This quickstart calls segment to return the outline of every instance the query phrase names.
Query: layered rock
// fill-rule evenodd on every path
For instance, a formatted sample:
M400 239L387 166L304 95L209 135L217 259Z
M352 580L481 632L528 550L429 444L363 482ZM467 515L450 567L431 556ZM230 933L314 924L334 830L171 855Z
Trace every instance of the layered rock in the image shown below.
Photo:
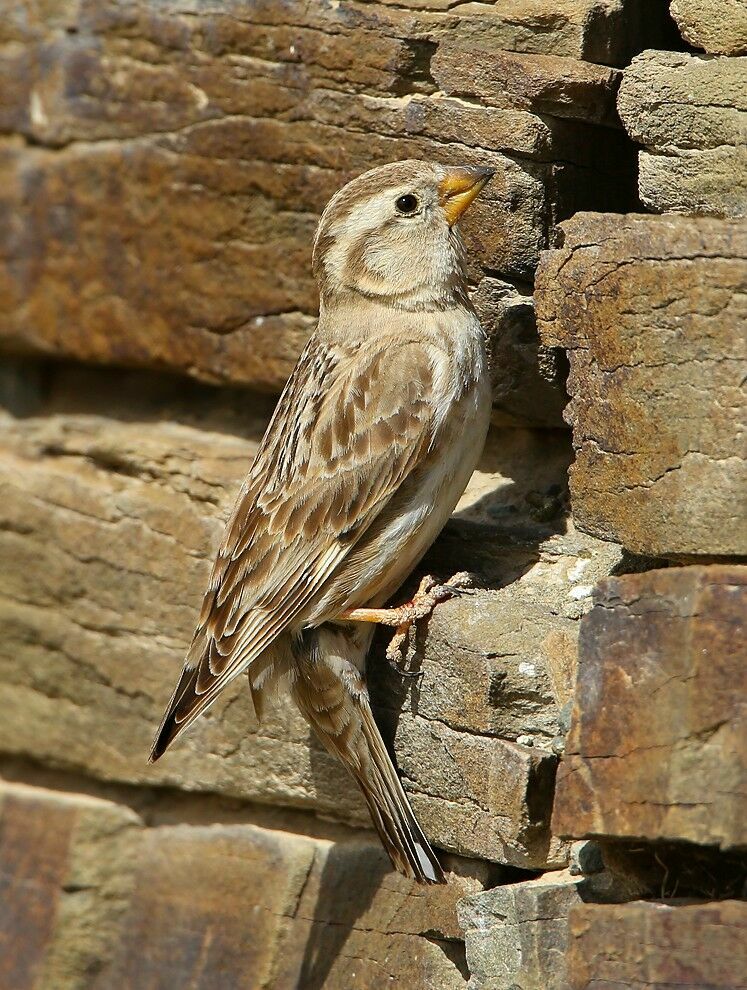
M241 394L210 395L157 381L152 393L137 375L128 386L119 378L116 401L100 376L63 373L34 416L4 420L1 464L4 656L3 697L9 714L0 728L0 748L46 763L81 770L103 779L216 792L261 802L303 808L362 825L368 821L362 802L343 770L323 751L291 704L279 702L260 727L253 723L249 700L238 682L156 767L145 764L150 742L189 641L214 546L268 410L237 407ZM473 570L484 589L442 607L418 638L414 658L425 677L406 694L397 676L383 665L374 686L382 719L389 722L402 773L424 826L439 847L528 868L563 863L566 853L548 832L560 712L571 692L578 620L591 604L591 585L618 563L619 550L566 529L560 492L568 452L555 436L508 430L490 440L485 460L428 564L446 578L456 569ZM172 421L152 421L155 396ZM108 409L105 417L91 379L100 382Z
M189 823L152 798L146 815L113 800L14 784L0 786L0 854L5 890L0 913L6 938L0 964L1 983L16 990L127 987L187 985L203 990L220 985L254 990L270 985L280 990L297 987L366 988L388 980L407 985L453 990L464 987L455 903L459 897L481 888L481 875L449 876L449 886L425 890L390 872L383 851L369 837L328 839L294 834L287 828L253 824L244 813L223 809L222 818Z
M701 48L712 54L743 55L747 54L747 10L741 0L672 0L670 11L684 39L695 48Z
M656 15L644 12L645 4L576 0L550 5L518 0L507 10L481 5L479 10L344 2L340 4L234 4L229 12L186 13L175 3L152 7L146 0L123 7L115 2L69 5L43 21L22 1L4 27L5 105L2 130L29 140L30 146L9 138L0 145L1 202L13 219L0 234L0 288L9 305L0 332L0 349L69 356L88 361L172 369L211 381L244 383L279 390L313 324L317 297L310 271L311 244L319 212L340 184L374 165L409 156L493 166L498 174L463 226L477 281L484 268L511 280L530 280L552 224L580 208L631 205L634 159L621 134L558 118L573 113L591 121L609 118L615 74L568 57L620 61L636 32L654 39ZM525 80L501 98L478 103L438 92L430 66L442 43L474 46L506 49L504 78ZM438 73L455 71L445 52Z
M675 986L709 987L715 990L737 990L745 985L744 975L747 970L747 905L743 901L728 900L713 902L635 902L617 906L585 904L574 907L571 913L572 938L568 961L571 990L585 990L592 986L597 990L665 990Z
M430 65L431 73L441 89L448 95L476 98L490 106L519 109L592 123L619 125L614 101L623 74L607 67L555 55L533 55L490 49L468 49L444 42L439 45Z
M593 609L582 622L575 709L569 739L559 772L554 817L554 831L567 836L682 840L727 849L747 845L747 713L743 704L747 687L747 651L744 622L747 611L747 566L713 565L657 570L605 580L599 585Z
M706 214L728 217L741 217L747 215L747 58L711 58L671 52L649 51L636 57L625 71L618 99L618 112L631 138L646 147L639 155L639 191L644 204L654 211Z
M538 274L535 299L543 344L568 348L571 371L567 386L572 399L565 413L572 426L576 459L569 474L576 525L595 536L617 541L635 552L660 556L747 554L747 529L741 504L747 480L743 432L744 380L747 357L744 338L747 231L742 223L696 218L580 214L562 226L561 247L545 255Z

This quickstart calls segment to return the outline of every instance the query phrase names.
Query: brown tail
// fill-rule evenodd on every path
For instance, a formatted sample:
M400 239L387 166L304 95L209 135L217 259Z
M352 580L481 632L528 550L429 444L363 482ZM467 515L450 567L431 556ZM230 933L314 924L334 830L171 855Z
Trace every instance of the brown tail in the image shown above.
M302 665L292 689L294 697L302 713L330 753L340 759L357 782L367 803L373 823L394 867L402 874L424 884L444 884L446 880L437 858L419 826L375 722L370 708L367 689L357 669L351 663L340 677L340 659L335 657L334 671L317 653L314 662Z

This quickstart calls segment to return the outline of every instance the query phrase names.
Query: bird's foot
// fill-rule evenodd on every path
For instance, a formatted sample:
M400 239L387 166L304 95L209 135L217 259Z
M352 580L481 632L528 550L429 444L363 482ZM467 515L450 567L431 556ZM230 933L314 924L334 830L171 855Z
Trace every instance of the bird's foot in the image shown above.
M417 591L411 601L393 610L399 620L394 634L385 652L388 664L404 677L419 678L423 676L423 671L407 671L402 669L401 663L412 626L418 621L431 615L437 605L450 598L471 591L472 578L468 572L459 572L445 583L441 583L431 575L426 575L421 581Z
M472 578L468 572L458 572L445 583L439 583L437 579L430 575L423 577L416 593L410 601L400 606L388 608L359 608L346 611L339 615L339 621L371 622L395 627L395 632L386 652L388 662L404 676L416 677L421 676L421 672L403 671L400 664L411 626L416 622L431 615L436 606L452 597L472 592Z

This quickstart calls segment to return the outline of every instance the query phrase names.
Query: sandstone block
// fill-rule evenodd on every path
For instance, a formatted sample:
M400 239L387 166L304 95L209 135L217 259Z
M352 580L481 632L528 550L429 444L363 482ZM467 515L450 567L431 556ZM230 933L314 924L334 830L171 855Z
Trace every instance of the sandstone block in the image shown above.
M571 399L565 414L572 426L576 460L569 474L576 526L601 538L613 540L638 553L660 556L747 554L747 529L741 505L747 479L744 455L743 384L747 357L744 339L747 232L742 224L707 219L581 214L562 226L561 248L546 254L539 269L535 299L541 340L547 346L568 348L571 371L567 386Z
M486 870L449 875L449 886L426 890L390 872L386 857L373 838L338 835L335 840L292 833L293 822L275 821L276 828L253 824L244 812L149 796L147 824L135 811L109 800L3 782L0 792L1 864L6 887L0 912L3 950L0 970L2 985L22 990L120 987L127 990L183 984L202 990L228 986L249 990L322 986L363 990L387 978L400 984L456 990L463 987L461 933L456 920L456 901L482 888ZM178 821L185 812L192 822Z
M115 947L121 921L132 887L129 866L134 851L139 820L130 809L83 795L66 795L20 785L0 785L0 872L3 878L3 896L0 905L0 985L18 990L36 990L42 986L64 990L93 985L88 981Z
M189 640L215 544L270 408L268 402L252 410L244 393L214 393L157 378L150 393L146 378L63 371L33 415L3 421L1 528L4 701L9 715L0 725L0 749L103 779L225 794L266 804L303 808L357 824L367 824L367 813L343 770L318 746L292 705L280 702L257 727L240 683L154 768L146 765L148 748ZM569 454L563 434L510 429L490 441L485 460L428 566L444 576L468 568L488 587L447 606L418 637L416 649L425 677L407 698L396 675L383 665L375 686L382 719L396 721L395 752L426 830L445 849L531 868L564 862L565 850L548 833L555 759L551 747L572 682L578 619L591 605L591 584L619 562L619 549L568 530L558 497Z
M684 39L696 48L702 48L712 54L742 55L747 54L747 11L741 0L672 0L670 11Z
M422 987L429 990L463 990L465 984L464 939L455 913L458 899L481 888L481 878L450 874L447 887L424 889L392 873L380 849L371 844L347 843L319 845L292 923L287 923L271 985L278 990L294 990L298 987L323 987L332 990L365 990L380 986Z
M465 897L459 904L459 920L465 932L465 944L470 977L468 990L566 990L568 983L565 959L569 941L568 920L572 906L581 903L580 886L584 880L562 871L557 873L548 873L539 878L502 886Z
M743 147L724 147L695 151L682 151L671 157L645 151L639 152L639 191L643 202L654 211L689 214L703 214L729 218L741 218L747 215L747 149Z
M637 56L623 74L618 99L618 111L629 135L639 143L663 152L679 149L699 149L743 145L747 137L747 59L731 58L715 59L678 52L647 51Z
M747 685L747 638L743 629L747 602L747 566L713 565L658 570L601 581L594 608L581 623L576 701L570 735L559 771L553 829L560 835L683 840L727 849L747 844L745 789L747 778L747 710L744 702Z
M475 97L491 106L517 108L564 118L579 119L587 122L619 126L615 106L615 97L623 74L612 69L571 58L552 55L529 55L512 52L481 49L465 49L444 42L440 44L431 62L431 72L442 90L449 95Z
M576 905L571 912L571 940L568 961L571 987L576 990L668 990L675 986L707 987L711 990L739 990L747 985L747 905L741 901L728 900L717 902L634 902L617 906L588 904Z
M565 0L549 8L536 0L515 0L510 8L451 9L445 4L399 6L354 2L335 4L239 4L227 12L183 12L178 4L85 2L42 20L26 0L20 0L4 29L2 130L30 139L23 145L10 138L1 147L2 208L12 219L0 232L0 292L9 303L0 333L0 351L66 356L85 361L173 370L215 382L233 382L278 391L313 325L317 299L310 271L310 250L316 221L324 204L341 184L371 166L411 156L495 166L497 176L464 225L475 281L485 268L514 279L530 280L552 224L582 208L627 207L634 183L632 158L612 131L589 141L588 128L566 121L549 122L507 95L503 108L438 94L429 64L442 42L471 44L477 36L492 47L541 52L548 46L566 79L575 56L627 58L628 33L656 20L640 1ZM574 106L604 86L607 70L581 69L573 97L552 95L554 62L535 67L526 69L529 104Z
M647 147L639 156L639 189L642 201L653 210L690 213L702 213L731 217L745 216L747 206L747 58L708 58L682 53L649 51L637 56L625 72L618 99L618 112L631 138Z

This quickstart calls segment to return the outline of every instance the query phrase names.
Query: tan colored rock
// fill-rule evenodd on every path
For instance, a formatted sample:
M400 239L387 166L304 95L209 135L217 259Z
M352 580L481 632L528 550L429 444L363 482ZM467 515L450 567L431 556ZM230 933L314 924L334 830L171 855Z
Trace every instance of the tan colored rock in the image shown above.
M479 878L449 874L446 888L422 888L392 873L376 846L353 843L322 846L321 842L292 921L287 924L270 985L276 990L295 990L299 987L323 987L332 990L359 990L388 985L442 990L463 990L466 981L463 936L456 917L456 903L466 894L480 889L482 884Z
M740 55L747 54L747 10L742 0L672 0L669 11L676 22L683 37L691 45L713 54Z
M5 417L0 458L0 607L4 629L1 698L8 716L0 722L0 749L46 764L81 770L100 779L221 793L267 804L302 808L362 825L369 819L344 770L315 743L300 716L285 701L272 708L261 728L253 723L248 700L239 682L154 768L146 764L150 743L190 637L215 543L270 407L243 393L218 392L145 378L71 370L52 378L52 391L21 419ZM563 865L566 850L548 834L556 758L552 749L571 673L579 618L591 605L591 585L619 561L619 549L566 530L561 489L568 457L564 433L508 430L491 439L483 464L427 566L446 577L466 568L498 592L480 591L444 606L417 643L424 676L421 686L405 685L384 665L375 686L381 715L399 718L394 750L425 828L441 848L521 866Z
M83 361L176 370L209 381L249 384L276 392L281 387L313 324L317 299L309 265L315 221L337 187L373 165L409 156L494 166L498 175L464 224L476 282L484 269L528 281L553 223L583 207L626 208L632 190L634 165L611 131L589 140L588 130L569 121L549 121L514 106L483 106L437 93L429 64L442 41L469 43L478 33L483 44L564 55L627 59L627 33L620 26L642 27L643 0L610 9L603 0L513 1L509 8L412 4L412 8L346 0L343 4L269 3L187 14L172 0L155 10L147 2L62 4L43 19L28 0L19 0L1 33L4 102L0 125L9 136L0 143L1 203L13 220L0 231L0 294L8 302L0 333L0 351L71 357ZM549 93L552 66L543 62L540 89Z
M682 151L673 156L668 156L641 151L639 155L639 190L643 203L654 211L687 214L702 214L728 218L742 218L747 216L747 147L723 147L696 151Z
M442 90L449 95L477 98L492 106L521 109L543 114L595 123L619 126L615 105L616 92L623 74L612 69L571 58L552 55L532 55L489 49L467 49L445 42L440 44L431 62L431 72Z
M138 988L182 984L205 990L219 985L254 990L269 986L282 990L310 986L368 988L386 976L399 984L458 990L465 985L459 966L464 954L455 908L458 899L481 888L486 871L476 866L471 872L449 873L449 885L425 890L391 872L385 855L373 837L341 835L334 841L252 823L244 812L194 804L188 809L166 796L146 799L148 825L133 810L109 800L15 784L0 784L0 858L5 887L0 913L2 922L0 980L13 990ZM193 823L178 821L185 809Z
M638 553L661 556L747 554L747 525L741 505L747 481L743 430L745 348L747 228L741 223L691 218L581 214L562 225L562 247L546 254L538 272L535 300L541 339L546 346L568 348L571 372L567 385L571 400L565 415L572 425L576 460L569 474L576 526L598 537L613 540Z
M743 626L747 612L747 566L711 565L656 570L602 581L596 594L596 605L581 623L577 692L571 731L559 771L553 825L556 834L577 837L611 837L680 840L727 849L747 845L747 715L744 704L747 681L747 637Z
M582 904L573 908L571 914L572 936L568 960L571 990L668 990L675 986L707 987L711 990L738 990L744 986L747 969L747 903L735 900L717 901L675 902L635 902L619 905Z
M701 149L743 145L747 140L747 58L724 58L716 59L679 52L646 51L637 56L623 74L617 104L621 119L628 133L636 142L665 153L678 149Z
M625 71L618 99L618 111L628 134L647 148L639 155L639 189L642 201L652 210L663 212L704 213L718 216L741 217L747 213L747 58L709 58L682 53L649 51L637 56Z
M459 920L465 932L465 947L470 976L468 990L566 990L568 983L565 961L569 941L568 918L573 905L581 903L580 887L585 880L562 871L517 883L509 884L468 896L459 903Z

